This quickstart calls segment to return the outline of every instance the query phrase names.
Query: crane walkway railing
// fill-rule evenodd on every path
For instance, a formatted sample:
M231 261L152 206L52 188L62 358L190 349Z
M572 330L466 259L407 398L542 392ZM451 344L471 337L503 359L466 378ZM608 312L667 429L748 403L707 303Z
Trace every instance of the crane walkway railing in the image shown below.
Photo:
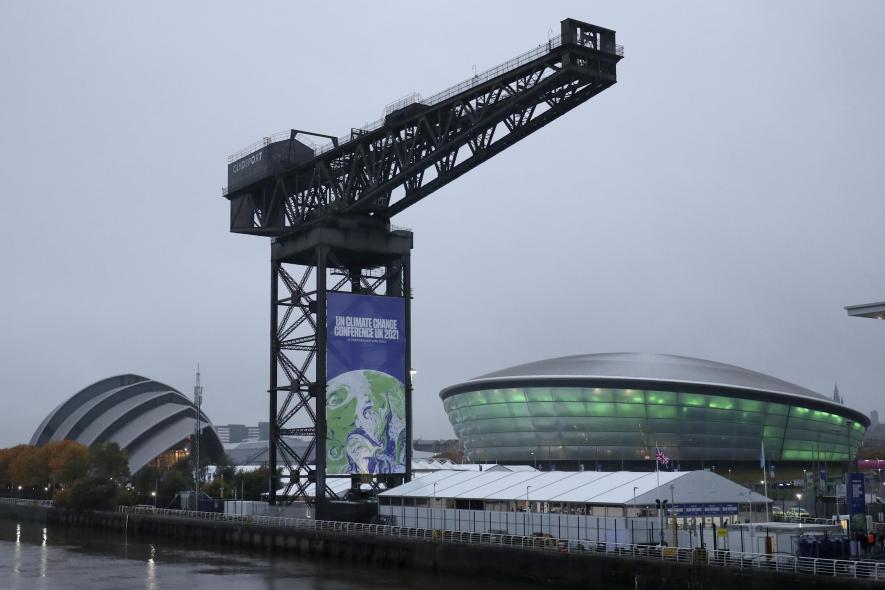
M477 74L425 99L420 99L420 95L416 92L387 106L384 110L385 116L355 129L361 134L377 130L383 126L387 115L396 110L418 102L423 105L434 106L452 97L482 84L500 75L539 58L562 45L562 35L556 35L547 41L498 65ZM287 139L290 135L289 131L272 134L228 156L229 164L271 143ZM314 155L318 156L334 148L335 144L331 142L321 145L306 142L314 151ZM338 138L338 145L346 144L356 138L353 131ZM615 45L615 56L624 57L624 49L622 45Z
M709 550L702 548L687 548L563 539L543 536L523 536L500 533L478 533L372 524L265 516L244 516L137 506L118 508L121 513L142 514L183 519L225 522L256 526L303 529L323 532L356 534L422 540L434 542L498 546L563 553L592 554L634 559L664 561L679 563L796 573L831 577L858 578L885 582L885 564L874 561L863 561L802 557L785 554L762 554L723 550Z

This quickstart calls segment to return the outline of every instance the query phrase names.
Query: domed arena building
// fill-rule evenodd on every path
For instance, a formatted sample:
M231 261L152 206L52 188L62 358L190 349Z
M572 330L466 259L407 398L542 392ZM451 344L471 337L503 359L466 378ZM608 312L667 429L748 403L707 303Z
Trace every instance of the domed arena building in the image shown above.
M719 472L731 468L759 468L763 440L767 462L798 467L844 462L855 458L870 419L863 414L829 398L780 379L727 364L681 356L641 353L609 353L572 356L532 362L495 372L443 389L440 394L453 429L470 461L533 464L544 468L571 469L650 469L657 445L681 470L716 467Z
M93 384L78 392L57 407L43 420L30 441L31 445L42 445L52 441L74 440L88 446L99 443L115 442L128 453L130 473L134 473L150 464L171 464L187 455L190 445L190 438L195 429L196 408L190 399L172 387L136 374L126 374L108 378ZM208 418L202 411L201 450L207 454L206 459L223 455L222 444Z

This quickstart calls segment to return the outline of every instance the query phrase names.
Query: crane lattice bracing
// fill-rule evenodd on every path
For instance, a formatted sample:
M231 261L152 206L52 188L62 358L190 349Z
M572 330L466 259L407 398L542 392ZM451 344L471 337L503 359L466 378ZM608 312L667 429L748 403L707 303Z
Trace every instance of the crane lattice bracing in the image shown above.
M271 137L229 158L227 197L230 202L230 231L272 237L270 409L271 434L270 465L273 474L278 454L284 463L287 498L303 495L315 481L317 503L331 493L325 484L325 392L326 388L325 305L327 292L379 293L404 299L409 318L409 257L413 236L407 231L390 229L390 218L616 83L616 67L623 54L613 31L568 18L561 23L561 34L532 50L424 100L416 95L389 106L381 119L340 138L326 136L332 143L317 148L301 140L306 135L318 135L294 130L279 138ZM407 471L411 460L411 384L407 375L406 392L408 450ZM307 436L311 441L307 449L293 449L286 436ZM274 502L278 483L271 475L270 500ZM406 321L406 357L408 362L411 332Z

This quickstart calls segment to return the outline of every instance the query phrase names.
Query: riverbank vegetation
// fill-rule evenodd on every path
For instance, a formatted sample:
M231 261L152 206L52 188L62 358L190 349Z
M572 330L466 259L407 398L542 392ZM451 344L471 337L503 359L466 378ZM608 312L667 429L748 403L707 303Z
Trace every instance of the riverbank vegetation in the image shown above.
M87 447L75 441L66 440L47 443L41 446L21 445L0 450L0 488L6 496L54 500L57 505L79 509L108 509L131 500L131 491L125 486L129 477L128 460L125 452L115 443L102 443Z
M127 453L115 443L101 443L88 447L71 440L46 443L42 446L20 445L0 450L0 496L53 500L59 506L80 510L97 509L112 509L120 505L146 504L161 507L177 507L178 493L194 490L194 465L188 456L168 465L158 461L133 474L129 473ZM213 470L213 476L201 483L200 490L212 498L258 500L266 490L268 478L267 469L241 470L227 464L223 456Z

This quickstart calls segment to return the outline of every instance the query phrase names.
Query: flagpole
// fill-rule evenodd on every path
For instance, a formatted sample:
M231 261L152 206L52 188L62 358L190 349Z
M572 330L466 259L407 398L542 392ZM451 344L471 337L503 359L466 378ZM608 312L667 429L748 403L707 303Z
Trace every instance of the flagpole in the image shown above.
M658 464L659 464L659 452L658 442L655 440L655 454L654 458L656 478L657 481L656 496L659 514L659 526L661 527L660 536L661 544L663 547L664 537L664 533L663 529L664 523L662 507L662 503L659 496L660 488L660 481Z
M659 449L657 441L656 440L655 447L655 457L654 457L656 477L657 481L657 487L660 488L660 482L658 465L659 463L658 455Z
M765 463L764 444L764 438L761 445L762 452L761 459L763 475L764 493L766 500L764 501L766 518L766 522L770 522L769 513L768 497L767 478L767 471Z

